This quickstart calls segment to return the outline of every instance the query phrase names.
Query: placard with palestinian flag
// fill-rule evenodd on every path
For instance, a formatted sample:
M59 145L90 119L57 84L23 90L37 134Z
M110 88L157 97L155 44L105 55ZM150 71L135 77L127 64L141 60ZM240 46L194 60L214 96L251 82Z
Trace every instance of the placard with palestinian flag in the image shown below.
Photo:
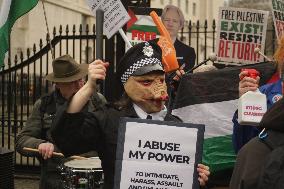
M242 68L254 68L258 70L261 76L260 85L265 84L271 77L275 73L276 69L271 63L256 63L258 64L236 67L226 68L214 71L190 74L184 76L181 81L180 85L177 92L176 100L174 106L173 114L178 116L185 122L196 124L205 124L205 129L203 149L203 163L209 166L212 173L232 168L235 162L235 153L233 149L232 140L233 123L232 122L233 114L237 109L239 73Z
M267 26L267 22L269 13L268 11L249 9L244 9L228 7L219 7L219 21L217 26L216 50L217 54L219 63L230 64L251 64L263 61L263 57L256 53L255 52L255 48L259 48L262 53L264 52L266 35Z
M284 32L284 0L272 0L272 12L274 24L277 38L279 39L280 37Z
M129 7L128 12L130 19L127 24L127 27L126 34L131 44L134 45L141 42L150 40L155 39L159 37L159 33L157 28L150 15L149 15L151 11L155 11L158 15L161 15L163 9L145 8Z

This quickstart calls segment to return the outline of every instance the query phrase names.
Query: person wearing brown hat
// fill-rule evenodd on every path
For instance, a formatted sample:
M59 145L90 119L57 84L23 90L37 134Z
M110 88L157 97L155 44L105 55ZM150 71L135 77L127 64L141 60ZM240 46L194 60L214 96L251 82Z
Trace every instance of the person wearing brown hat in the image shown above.
M64 187L60 174L57 167L66 159L52 156L53 152L59 152L59 150L54 143L50 133L51 123L55 115L57 108L61 106L83 86L84 82L83 78L88 74L88 64L78 64L70 55L63 55L52 61L53 73L48 74L46 77L47 80L52 81L55 85L55 90L49 94L42 97L34 104L33 110L29 117L26 124L16 138L16 148L19 153L26 156L34 156L38 158L41 164L41 172L40 189L63 189ZM90 112L91 111L105 103L105 100L103 96L99 96L96 92L89 101L86 106ZM38 154L33 153L23 150L24 147L34 148L38 150ZM88 154L92 156L96 154L92 153Z
M167 113L167 111L164 105L168 97L163 68L161 64L162 57L160 48L155 42L144 42L136 45L129 49L123 57L117 67L117 75L124 87L125 93L122 100L112 106L106 106L101 110L93 112L86 112L82 110L85 104L91 96L96 85L96 80L100 79L104 80L106 75L106 68L107 64L99 60L97 60L89 66L88 82L74 95L70 103L57 112L52 131L52 135L56 143L65 155L79 154L92 149L97 150L101 159L104 173L104 189L113 189L114 183L114 176L116 155L117 135L120 117L126 117L146 119L147 117L155 120L176 121L181 122L179 118ZM208 179L209 171L209 167L200 164L197 169L200 175L199 180L202 186Z

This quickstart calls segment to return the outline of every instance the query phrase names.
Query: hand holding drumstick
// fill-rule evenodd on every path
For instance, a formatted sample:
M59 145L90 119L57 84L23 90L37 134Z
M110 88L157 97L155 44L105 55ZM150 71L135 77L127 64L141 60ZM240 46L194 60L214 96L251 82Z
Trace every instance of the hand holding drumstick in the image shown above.
M30 152L35 152L41 154L40 150L38 149L24 147L23 150ZM65 156L61 153L56 152L52 152L51 156L48 156L48 158L52 158L50 157L54 156L64 157ZM78 156L71 156L68 158L75 159L87 159L86 157ZM44 157L46 156L44 156L42 157L45 159L48 159Z

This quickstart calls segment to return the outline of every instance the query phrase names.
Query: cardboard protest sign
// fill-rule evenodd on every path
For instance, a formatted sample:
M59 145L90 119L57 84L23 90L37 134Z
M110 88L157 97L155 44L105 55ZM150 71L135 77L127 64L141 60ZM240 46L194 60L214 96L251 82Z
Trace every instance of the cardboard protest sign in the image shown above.
M190 188L195 189L199 188L197 168L197 163L201 162L203 140L204 134L204 125L170 122L147 120L126 118L121 121L119 130L117 150L117 154L115 174L115 188L118 189L142 188L157 189L186 189Z
M86 0L94 16L95 14L96 16L96 10L101 8L104 12L104 32L108 39L112 37L118 30L124 26L130 18L130 17L127 12L120 0Z
M219 10L219 20L217 28L216 48L219 63L232 64L250 64L264 61L263 60L263 57L253 51L258 47L262 52L264 51L266 34L267 27L267 23L269 12L267 11L248 9L244 9L225 7L221 7Z
M128 21L127 26L126 34L131 44L134 45L141 42L146 41L148 41L159 37L159 33L157 28L150 15L150 11L154 11L159 15L161 15L162 11L162 9L144 8L145 7L141 8L131 7L128 10L128 15L129 13L131 19Z
M277 38L279 39L280 37L284 32L284 0L272 0L272 12L274 24Z

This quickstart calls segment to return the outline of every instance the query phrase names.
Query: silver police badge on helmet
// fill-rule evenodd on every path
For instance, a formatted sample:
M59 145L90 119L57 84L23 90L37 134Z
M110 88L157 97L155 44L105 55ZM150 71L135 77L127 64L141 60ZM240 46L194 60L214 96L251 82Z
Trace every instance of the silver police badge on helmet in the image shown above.
M143 46L143 51L141 52L143 52L145 56L151 57L153 54L153 50L152 46L148 45L150 44L146 42L144 48Z

